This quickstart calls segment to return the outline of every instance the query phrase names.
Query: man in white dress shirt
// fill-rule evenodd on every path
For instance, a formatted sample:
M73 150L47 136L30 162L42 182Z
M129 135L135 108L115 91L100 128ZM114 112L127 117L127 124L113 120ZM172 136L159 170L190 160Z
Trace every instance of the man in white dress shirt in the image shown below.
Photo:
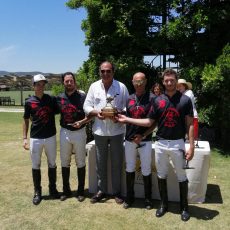
M123 160L123 145L125 129L125 125L118 122L112 117L109 118L104 116L101 111L106 105L109 97L114 99L109 103L120 112L124 111L126 106L126 102L129 95L126 86L113 78L114 74L114 67L111 62L105 61L99 66L99 72L101 79L91 84L84 103L84 110L87 115L93 115L95 119L93 126L93 131L95 140L96 152L96 165L97 171L98 191L91 199L91 203L95 203L100 201L104 198L106 198L108 184L107 186L107 165L109 148L110 148L111 162L112 188L112 192L115 199L116 203L120 204L124 202L121 196L121 175Z

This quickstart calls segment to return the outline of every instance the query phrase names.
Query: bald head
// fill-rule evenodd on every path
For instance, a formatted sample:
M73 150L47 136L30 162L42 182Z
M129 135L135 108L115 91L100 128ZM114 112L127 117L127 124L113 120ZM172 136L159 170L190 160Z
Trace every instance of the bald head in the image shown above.
M133 82L134 87L144 86L145 87L147 81L146 78L145 74L141 72L138 72L134 74L133 77L132 84Z
M145 80L146 79L145 74L141 72L138 72L133 75L133 80Z

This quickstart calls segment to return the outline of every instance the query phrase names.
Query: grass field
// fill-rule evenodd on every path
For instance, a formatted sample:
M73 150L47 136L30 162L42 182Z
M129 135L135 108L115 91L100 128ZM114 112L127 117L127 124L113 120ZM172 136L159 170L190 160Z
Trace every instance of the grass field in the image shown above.
M15 100L15 105L21 105L21 92L19 91L0 91L0 97L12 97L10 98ZM22 94L22 100L24 104L24 100L30 96L28 95L34 95L34 91L23 91ZM45 92L51 94L51 91L47 91Z
M211 166L209 171L208 188L206 198L206 202L202 204L190 204L191 219L187 222L181 222L179 212L179 205L170 201L170 208L168 213L163 217L159 219L155 217L155 212L159 202L154 200L154 209L149 211L143 208L142 200L138 200L133 208L126 210L116 204L114 200L110 199L103 203L91 204L88 195L84 202L80 203L74 197L63 202L56 200L49 200L47 196L48 192L47 169L47 165L45 157L42 158L42 185L44 198L39 206L33 206L32 201L33 191L31 173L31 164L29 152L22 149L22 113L0 113L0 123L1 131L0 142L1 146L0 153L0 167L1 171L0 176L0 230L13 229L99 229L120 230L159 229L181 229L186 230L193 229L197 230L202 229L216 230L217 229L230 229L230 181L228 177L230 172L229 167L230 160L229 155L221 155L217 149L212 149L211 158ZM72 190L76 190L76 168L72 160L71 175L71 184ZM58 170L58 190L61 191L62 184L60 168L59 151L58 147L58 156L57 160ZM86 190L89 184L86 180Z

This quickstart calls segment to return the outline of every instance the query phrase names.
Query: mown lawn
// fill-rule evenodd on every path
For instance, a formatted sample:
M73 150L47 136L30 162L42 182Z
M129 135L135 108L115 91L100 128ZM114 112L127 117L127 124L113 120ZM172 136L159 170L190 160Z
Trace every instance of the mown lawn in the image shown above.
M0 142L1 146L0 151L0 167L1 171L0 176L0 230L11 229L101 229L119 230L120 229L128 230L143 229L202 229L230 229L230 181L228 177L230 172L229 168L230 158L221 154L218 149L212 149L211 156L211 164L209 172L208 187L205 204L190 204L191 219L185 223L180 220L179 209L179 205L175 203L170 203L170 210L165 216L159 219L155 217L155 212L158 205L158 201L154 200L154 206L153 210L148 211L143 208L142 200L137 201L134 208L126 210L115 203L113 199L109 199L105 203L91 204L88 195L84 202L80 203L74 197L63 202L56 200L49 200L47 196L48 192L47 171L47 164L44 155L42 161L42 183L44 199L39 206L34 206L31 201L33 193L30 156L28 151L23 150L22 145L22 113L0 113ZM72 162L71 173L71 184L72 190L76 190L76 167ZM59 147L57 160L58 170L58 179L57 184L60 191L62 186L59 155ZM88 184L86 180L86 189L88 188Z
M21 105L21 98L22 96L22 101L24 104L25 99L29 97L30 95L34 95L34 91L23 91L21 94L21 91L0 91L0 97L10 97L10 98L15 100L15 105ZM49 91L47 91L45 92L50 94L53 92Z

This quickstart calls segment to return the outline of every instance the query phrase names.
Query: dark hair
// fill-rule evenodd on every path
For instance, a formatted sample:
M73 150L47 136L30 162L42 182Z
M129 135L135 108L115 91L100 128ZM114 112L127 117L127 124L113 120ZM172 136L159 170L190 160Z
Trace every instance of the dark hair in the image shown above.
M163 79L165 77L163 76L170 75L174 75L177 80L178 78L177 72L173 69L169 68L168 68L166 69L165 69L162 75Z
M64 80L65 76L70 75L73 77L74 82L76 82L74 74L71 72L64 72L66 73L62 74L62 81L64 84Z
M163 86L159 83L156 83L152 86L151 90L153 94L154 93L154 89L155 87L159 87L160 91L161 95L162 94L164 90Z
M115 70L115 66L113 65L114 64L109 61L104 61L100 64L99 69L100 72L101 66L102 64L107 63L111 64L113 73Z
M190 89L189 88L187 84L182 84L184 85L186 90Z

